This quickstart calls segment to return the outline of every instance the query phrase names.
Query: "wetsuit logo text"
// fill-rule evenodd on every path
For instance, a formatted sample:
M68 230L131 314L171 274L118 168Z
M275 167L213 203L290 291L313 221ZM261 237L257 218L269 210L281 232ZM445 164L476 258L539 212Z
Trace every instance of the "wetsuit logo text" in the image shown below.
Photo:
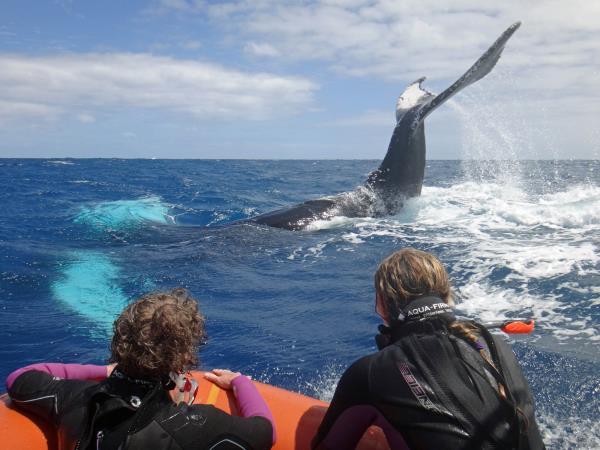
M398 368L404 379L408 385L411 391L419 403L426 409L435 411L439 411L438 407L430 400L426 393L412 373L409 367L406 363L398 362L396 364Z

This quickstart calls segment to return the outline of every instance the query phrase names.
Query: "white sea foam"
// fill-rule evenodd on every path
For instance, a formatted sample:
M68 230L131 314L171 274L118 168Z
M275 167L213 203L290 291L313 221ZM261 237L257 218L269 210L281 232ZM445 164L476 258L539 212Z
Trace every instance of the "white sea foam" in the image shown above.
M578 417L558 418L556 416L544 413L538 414L538 420L544 441L548 449L587 449L591 450L600 448L600 430L596 421L588 419L583 419Z
M598 296L597 300L592 300L591 306L600 306L600 286L581 286L576 282L566 282L559 285L557 289L568 289L574 292L582 294L593 294Z
M307 231L313 231L333 229L337 229L346 228L354 223L354 219L342 216L335 216L330 219L316 220L310 223L306 228Z
M531 316L546 319L547 323L552 323L556 318L561 305L553 298L543 299L530 295L516 292L515 290L492 286L487 281L479 281L475 283L469 283L457 289L457 294L460 299L457 303L457 308L460 313L464 313L469 316L476 316L483 321L501 320L507 318L507 314L519 317L527 317Z
M71 180L73 181L68 181L69 183L78 184L89 184L94 183L93 181L89 180Z
M74 165L75 163L71 161L57 160L51 160L46 162L49 164L62 165Z
M397 216L379 219L338 217L328 221L315 222L314 229L347 228L340 236L327 238L309 247L297 249L291 257L320 258L330 246L339 251L347 251L375 240L388 240L443 249L442 258L456 278L454 282L459 304L459 312L485 321L520 315L539 319L539 328L553 336L555 341L565 343L582 339L600 341L600 331L586 311L600 301L597 280L600 255L597 242L591 236L600 236L600 188L593 186L574 186L563 192L533 196L513 185L467 182L449 187L424 187L421 197L410 199ZM551 292L539 293L535 283L557 284ZM582 298L574 308L569 292Z

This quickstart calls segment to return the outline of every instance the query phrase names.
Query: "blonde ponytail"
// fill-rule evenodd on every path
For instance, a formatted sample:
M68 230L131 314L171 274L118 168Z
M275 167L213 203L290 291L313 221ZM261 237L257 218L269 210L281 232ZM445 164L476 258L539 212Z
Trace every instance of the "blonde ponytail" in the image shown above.
M482 358L491 366L497 370L495 365L486 350L478 347L479 339L477 333L477 328L471 324L457 321L455 321L449 325L450 330L459 337L471 343L473 347L477 349ZM505 387L498 381L497 386L499 395L503 399L507 399Z

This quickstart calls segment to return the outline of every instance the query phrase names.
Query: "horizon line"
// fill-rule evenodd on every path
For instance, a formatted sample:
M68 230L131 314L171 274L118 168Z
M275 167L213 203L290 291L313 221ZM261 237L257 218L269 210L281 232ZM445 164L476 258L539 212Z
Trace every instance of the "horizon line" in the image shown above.
M182 160L213 161L380 161L380 159L372 158L230 158L226 157L222 158L189 158L183 157L179 158L147 157L134 157L130 158L126 157L0 157L0 161L3 160L117 160L132 161L136 160L145 161L175 161ZM494 161L570 161L600 161L600 158L544 158L534 159L528 158L520 159L470 159L448 158L432 158L425 161L463 161L476 162L483 161L487 162Z

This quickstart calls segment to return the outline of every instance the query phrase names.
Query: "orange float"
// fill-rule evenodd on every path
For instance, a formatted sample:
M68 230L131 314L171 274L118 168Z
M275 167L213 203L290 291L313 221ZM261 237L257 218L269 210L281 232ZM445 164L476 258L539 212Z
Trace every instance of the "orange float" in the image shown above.
M273 413L277 432L277 441L273 448L277 450L310 450L310 443L315 434L327 408L328 403L306 396L269 385L254 381L255 385ZM44 421L16 410L12 405L8 397L5 393L0 398L0 446L7 449L22 450L57 450L56 433L52 426ZM204 379L201 372L192 372L193 376L199 384L199 390L194 403L212 404L218 408L233 415L238 414L235 400L231 392L223 390L214 384ZM371 427L366 432L356 448L360 450L390 450L382 430L376 427Z

